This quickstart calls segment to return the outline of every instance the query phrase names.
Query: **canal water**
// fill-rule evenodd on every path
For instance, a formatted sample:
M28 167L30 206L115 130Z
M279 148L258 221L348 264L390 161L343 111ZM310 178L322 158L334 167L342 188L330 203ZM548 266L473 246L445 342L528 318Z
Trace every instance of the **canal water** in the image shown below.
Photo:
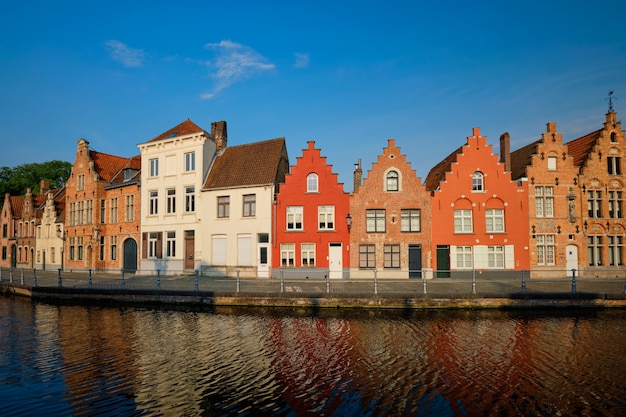
M626 416L626 310L458 311L265 310L261 309L167 310L122 307L51 305L20 298L0 298L0 414L4 416L110 416L219 416L223 415L318 416Z

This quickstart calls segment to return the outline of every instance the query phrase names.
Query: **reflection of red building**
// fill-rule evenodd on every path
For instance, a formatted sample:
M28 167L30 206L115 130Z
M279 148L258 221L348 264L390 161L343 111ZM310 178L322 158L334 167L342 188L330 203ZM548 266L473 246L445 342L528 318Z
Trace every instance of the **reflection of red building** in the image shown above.
M467 138L467 142L430 170L426 180L426 187L433 193L432 208L432 224L436 226L436 231L433 235L433 251L439 276L447 276L451 270L491 269L496 270L529 270L528 199L527 181L515 182L511 180L508 137L503 137L502 163L486 142L486 138L480 135L480 128L474 128L472 136Z
M309 141L308 146L285 177L285 183L280 185L280 191L277 196L274 217L276 237L272 248L273 276L278 278L282 273L286 276L316 277L344 278L350 265L349 252L349 233L346 219L349 212L349 194L343 191L343 184L338 182L338 175L332 172L332 166L326 163L326 157L322 157L319 150L314 147L315 141Z

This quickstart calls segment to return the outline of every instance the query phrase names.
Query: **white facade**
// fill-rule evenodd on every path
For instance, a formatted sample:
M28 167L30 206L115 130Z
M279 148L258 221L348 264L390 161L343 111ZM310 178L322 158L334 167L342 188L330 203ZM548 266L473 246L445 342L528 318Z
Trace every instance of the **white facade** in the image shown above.
M273 203L275 188L273 184L262 186L203 190L201 198L202 227L201 248L203 260L200 270L203 275L222 275L266 278L270 276L272 233L272 212L275 206ZM254 213L249 212L251 196L254 196L255 206ZM228 210L224 202L228 200Z
M63 268L63 248L64 225L64 221L59 215L56 209L53 193L48 192L40 223L37 227L36 234L36 251L35 268L45 270L55 270Z
M141 153L141 214L140 273L150 274L158 271L169 274L179 274L197 269L202 256L201 243L203 233L201 227L201 213L199 205L199 198L204 178L215 155L216 145L206 132L199 130L198 132L180 135L154 140L138 145Z

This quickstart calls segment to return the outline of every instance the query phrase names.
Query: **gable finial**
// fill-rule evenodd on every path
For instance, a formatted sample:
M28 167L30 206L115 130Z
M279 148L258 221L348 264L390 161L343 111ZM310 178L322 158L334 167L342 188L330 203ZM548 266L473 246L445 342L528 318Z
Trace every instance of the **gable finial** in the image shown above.
M613 107L613 95L614 91L612 90L610 92L609 90L607 101L608 99L609 106L609 110L608 108L609 113L610 113L614 112ZM614 98L617 99L617 97Z

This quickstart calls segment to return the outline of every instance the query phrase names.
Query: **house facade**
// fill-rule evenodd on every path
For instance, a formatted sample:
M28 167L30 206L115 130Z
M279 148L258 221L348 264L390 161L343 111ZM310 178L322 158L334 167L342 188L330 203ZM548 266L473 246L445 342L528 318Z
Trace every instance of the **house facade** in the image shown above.
M285 177L285 182L280 185L280 191L276 197L273 220L275 233L275 238L272 242L272 277L314 277L345 278L349 277L350 257L350 238L347 220L350 212L350 201L349 194L343 190L343 184L338 182L338 175L332 172L332 166L327 164L326 157L321 156L321 151L315 148L315 141L309 141L301 156L296 158L296 163Z
M65 269L76 269L121 270L124 264L123 258L120 254L119 247L128 239L137 239L139 231L139 218L126 212L129 201L116 189L109 192L108 187L112 185L117 177L133 164L132 159L102 153L90 149L88 141L82 139L78 140L76 156L69 179L66 183L66 215L64 232L62 238L64 242L64 259ZM126 188L134 193L133 201L139 201L139 189L138 185L133 188ZM136 213L137 206L130 209Z
M41 213L39 222L36 233L36 261L35 268L43 270L56 270L64 268L64 254L63 241L65 222L65 188L63 188L48 191L45 195L45 202L36 209Z
M531 276L542 277L561 277L573 269L579 269L581 251L585 249L586 241L581 224L581 209L583 205L583 198L578 182L579 169L574 163L574 158L569 154L568 147L563 141L563 135L557 131L556 122L547 123L547 128L540 139L511 153L511 175L514 180L527 181L528 189L529 249ZM508 142L508 134L504 134Z
M587 277L601 276L616 277L623 277L624 255L624 238L626 230L626 223L623 207L623 200L625 193L624 161L626 146L624 134L615 112L610 108L602 128L577 139L567 142L568 153L573 157L574 163L579 169L576 194L576 215L578 229L582 231L581 241L578 247L578 273Z
M17 268L33 269L35 265L36 237L36 232L39 221L39 216L41 213L37 211L37 207L44 201L46 195L40 194L33 194L31 189L28 188L23 200L22 211L21 215L18 221L17 230ZM42 193L48 192L49 183L42 180Z
M271 246L275 241L275 234L273 229L275 210L275 198L289 168L289 162L284 138L275 139L220 149L210 169L203 187L200 200L203 239L201 244L202 264L200 268L203 275L220 275L267 278L271 276L272 256Z
M0 248L1 252L0 259L0 267L9 267L16 268L18 259L17 241L18 231L18 222L21 217L22 209L24 202L24 197L18 196L12 196L8 193L4 195L4 200L0 217Z
M362 171L359 163L355 172L355 188L350 198L350 215L351 219L350 242L350 278L413 278L428 277L432 276L431 253L432 236L431 231L431 197L406 158L395 144L395 139L389 139L387 146L369 171L367 177L361 182Z
M141 155L141 176L140 219L141 223L140 268L142 272L151 273L158 271L174 274L179 274L196 270L202 262L202 237L208 233L211 224L206 220L208 215L199 210L199 197L203 182L216 154L226 148L227 142L226 121L214 122L210 133L205 131L188 119L147 142L138 145Z
M529 269L528 198L527 181L512 181L510 171L506 161L500 162L478 129L474 127L472 136L468 137L466 144L456 150L430 170L425 183L427 188L432 194L432 223L434 228L432 246L438 277L449 277L452 271L475 270L525 270Z

